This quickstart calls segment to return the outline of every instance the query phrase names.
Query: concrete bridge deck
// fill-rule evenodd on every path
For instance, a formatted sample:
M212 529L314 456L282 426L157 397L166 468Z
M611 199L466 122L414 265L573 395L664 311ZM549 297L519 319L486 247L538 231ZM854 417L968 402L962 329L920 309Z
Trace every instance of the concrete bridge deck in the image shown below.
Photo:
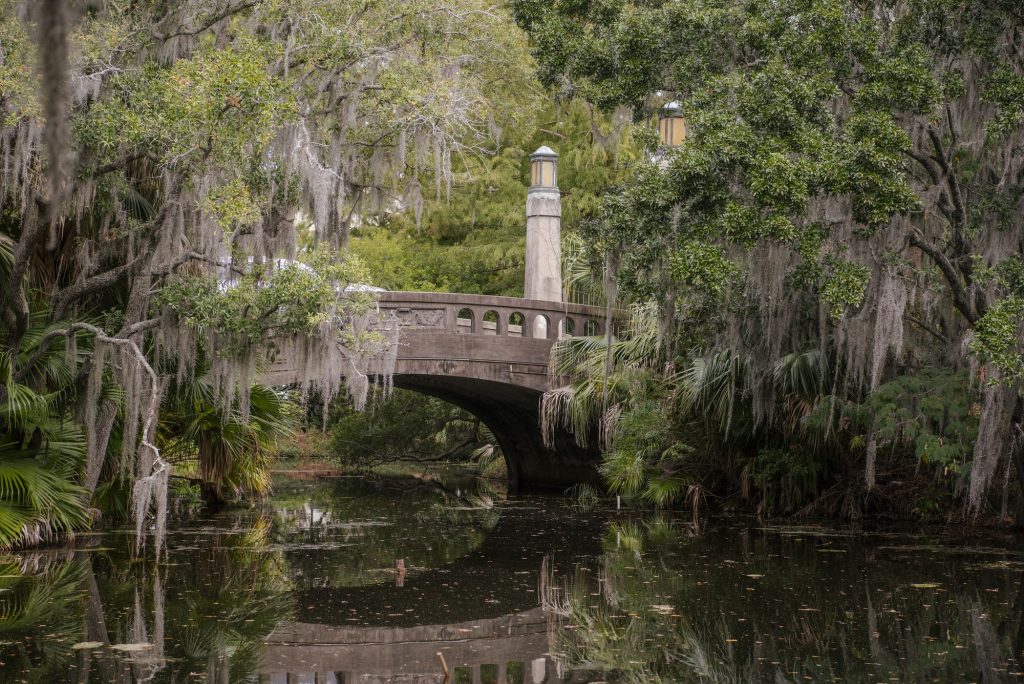
M380 295L379 306L382 312L393 312L401 322L401 329L405 334L401 342L398 375L452 375L525 387L542 392L550 388L548 377L548 362L551 348L560 335L586 334L591 336L604 332L604 311L595 307L504 297L439 293L391 292Z

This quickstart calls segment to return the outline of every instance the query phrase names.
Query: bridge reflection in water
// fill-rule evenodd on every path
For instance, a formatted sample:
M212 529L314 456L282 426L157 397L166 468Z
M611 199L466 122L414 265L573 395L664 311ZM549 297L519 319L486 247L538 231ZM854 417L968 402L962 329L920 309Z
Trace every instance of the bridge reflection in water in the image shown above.
M451 624L400 628L335 627L298 623L268 636L263 668L271 684L441 684L444 680L439 652L452 672L450 682L516 684L537 684L561 681L557 666L550 656L552 624L540 606L522 613L499 618Z
M293 623L282 625L267 637L261 669L266 682L280 683L439 684L444 681L440 652L452 673L450 684L552 684L563 681L563 671L554 657L561 619L546 607L560 558L575 570L600 555L600 535L604 525L599 516L575 517L570 506L535 498L529 503L505 507L497 524L476 549L449 563L430 569L411 568L404 580L350 587L318 587L296 592L297 614Z

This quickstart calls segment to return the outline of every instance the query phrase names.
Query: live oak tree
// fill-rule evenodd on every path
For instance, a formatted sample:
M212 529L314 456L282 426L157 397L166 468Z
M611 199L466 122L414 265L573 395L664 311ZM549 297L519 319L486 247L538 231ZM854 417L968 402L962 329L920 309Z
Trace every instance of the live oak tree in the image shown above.
M966 500L970 513L978 513L999 461L1009 457L1024 488L1024 402L1021 395L1024 313L1021 296L1021 256L1024 246L1024 6L1013 0L972 3L959 0L700 0L627 2L620 0L512 0L516 20L530 33L543 83L607 109L625 104L643 121L664 101L679 100L687 120L687 142L644 168L606 203L605 219L591 226L596 250L612 255L620 288L631 297L658 299L678 349L712 352L728 348L752 365L744 386L758 422L772 420L775 391L771 374L782 354L818 348L831 359L826 395L835 396L855 387L869 393L904 370L922 365L978 365L973 375L983 395ZM877 437L870 427L864 452L866 489L874 487Z
M503 115L492 102L499 93L515 90L527 75L524 45L503 11L479 0L415 0L403 3L323 0L114 0L84 3L0 1L0 205L3 233L10 238L0 302L4 355L11 362L4 397L26 382L42 393L51 390L30 369L55 346L81 358L81 412L89 436L83 485L94 489L100 478L126 472L135 483L135 515L140 531L151 506L162 529L168 468L160 456L156 431L162 394L170 377L188 378L198 356L204 359L223 407L245 416L256 368L269 354L289 348L303 359L305 383L326 400L341 389L343 376L360 403L375 353L391 342L366 329L372 298L349 284L366 282L366 269L342 252L352 227L374 214L413 209L447 192L453 156L488 152ZM312 227L314 251L298 253L296 228L304 216ZM41 338L28 336L33 319L51 323ZM110 437L118 429L120 457Z

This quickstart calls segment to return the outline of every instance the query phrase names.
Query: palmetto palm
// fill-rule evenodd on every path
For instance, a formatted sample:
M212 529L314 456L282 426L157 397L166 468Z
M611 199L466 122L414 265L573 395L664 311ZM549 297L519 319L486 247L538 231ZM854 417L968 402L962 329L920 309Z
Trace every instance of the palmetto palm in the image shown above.
M168 393L170 400L161 413L161 432L164 442L164 456L170 462L196 473L201 481L204 497L211 503L218 503L233 495L245 492L261 494L269 490L268 449L276 440L291 433L297 417L296 406L286 395L260 385L251 388L249 416L243 416L233 408L227 411L217 400L207 366L199 364L193 377L180 383Z
M619 494L639 497L659 506L680 498L689 500L696 515L701 497L701 489L695 476L692 453L665 417L673 376L666 376L657 369L661 356L657 310L652 304L631 307L628 329L623 336L570 338L559 342L552 353L551 372L553 377L565 380L568 384L545 395L541 409L546 438L550 440L555 425L559 423L569 428L580 442L587 442L596 424L600 443L605 452L600 469L609 488Z
M77 351L77 340L69 340L63 345L52 345L43 353L38 353L39 342L50 329L40 318L33 318L31 327L22 340L17 356L7 351L0 351L0 548L8 549L72 532L88 524L87 493L78 483L85 455L85 440L81 427L71 420L70 409L71 390L83 358Z
M685 497L697 509L706 480L723 475L728 482L754 477L748 462L758 454L757 445L814 453L826 447L835 451L842 397L834 397L832 364L828 356L819 350L790 353L777 360L768 377L755 377L749 359L729 349L687 361L680 370L661 372L657 310L651 305L632 307L629 328L621 338L585 337L563 339L553 349L550 374L566 383L545 395L542 414L546 437L550 440L555 425L567 426L582 443L592 438L596 426L604 453L601 471L611 491L636 496L660 505ZM700 450L691 449L686 443L703 445Z
M600 336L568 337L559 341L552 350L549 370L551 377L562 382L563 386L546 394L543 403L542 417L546 433L550 435L556 424L562 424L574 433L578 441L585 443L594 424L601 423L603 428L612 429L617 406L629 396L637 377L633 370L652 368L658 361L658 322L656 309L650 304L631 307L628 330L621 336Z

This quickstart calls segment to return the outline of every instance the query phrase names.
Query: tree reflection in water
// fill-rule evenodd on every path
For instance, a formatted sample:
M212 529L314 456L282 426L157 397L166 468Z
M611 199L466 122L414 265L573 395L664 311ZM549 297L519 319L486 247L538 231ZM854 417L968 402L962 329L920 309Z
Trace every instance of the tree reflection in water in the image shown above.
M190 521L170 532L167 560L132 559L127 532L80 536L75 550L35 552L0 562L0 682L271 681L411 681L440 681L439 649L445 652L456 681L508 682L869 681L1005 681L1018 679L1024 638L1024 553L1011 548L985 548L908 535L866 535L825 529L717 527L695 537L689 525L670 516L572 510L561 498L527 497L490 504L486 490L423 483L341 480L281 487L271 503ZM395 559L403 559L407 573L398 587Z
M457 478L449 481L413 478L362 477L327 480L311 486L307 483L281 484L274 502L278 524L272 543L283 546L297 589L367 585L393 578L396 561L401 559L412 574L419 568L436 567L466 554L481 544L501 516L493 503L500 495L479 478Z
M544 585L544 605L571 625L557 634L559 656L565 668L615 682L884 681L1019 681L1024 632L1024 559L1019 552L937 545L926 547L908 545L908 539L881 540L822 530L723 530L688 539L689 527L670 518L656 517L610 524L597 570L578 565L574 574Z
M389 581L397 554L405 554L409 568L428 567L449 561L479 545L499 516L491 507L496 494L471 482L457 482L449 493L447 484L413 479L402 481L350 479L292 486L283 482L278 496L264 506L226 511L212 518L192 520L170 532L167 561L132 558L129 535L121 531L80 537L77 551L36 552L0 564L0 681L90 681L113 682L205 680L219 682L258 681L269 634L294 616L296 592L309 587L370 585Z
M80 594L84 577L84 563L69 554L49 556L34 554L24 557L21 563L12 559L0 564L0 681L60 681L61 674L72 667L77 654L72 649L82 631L83 605Z
M289 583L280 554L263 553L272 520L259 516L240 532L212 532L204 543L185 550L190 560L184 564L175 554L167 565L131 559L126 545L52 556L40 553L22 558L36 567L4 566L0 602L0 681L75 681L130 682L151 681L159 672L161 680L182 680L205 674L207 681L237 681L256 678L266 636L292 609L286 593Z

